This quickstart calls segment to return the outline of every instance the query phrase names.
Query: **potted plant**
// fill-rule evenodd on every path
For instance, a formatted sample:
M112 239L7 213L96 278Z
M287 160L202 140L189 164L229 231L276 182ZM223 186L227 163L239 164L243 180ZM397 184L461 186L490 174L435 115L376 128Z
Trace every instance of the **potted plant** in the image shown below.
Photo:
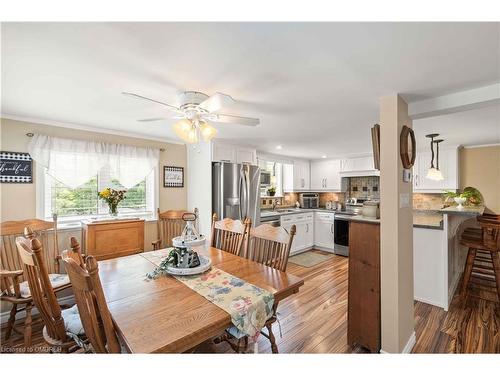
M457 209L463 209L463 205L471 202L472 201L475 205L480 204L482 200L480 196L478 196L475 192L471 190L466 189L462 192L445 191L444 193L445 201L450 200L448 199L453 199L457 205Z
M267 192L269 196L275 196L276 192L276 187L272 186L269 188L268 188Z
M105 188L104 190L98 193L98 198L103 200L108 204L109 210L109 214L112 216L118 216L117 206L122 200L126 198L125 194L127 190L117 190L110 188Z

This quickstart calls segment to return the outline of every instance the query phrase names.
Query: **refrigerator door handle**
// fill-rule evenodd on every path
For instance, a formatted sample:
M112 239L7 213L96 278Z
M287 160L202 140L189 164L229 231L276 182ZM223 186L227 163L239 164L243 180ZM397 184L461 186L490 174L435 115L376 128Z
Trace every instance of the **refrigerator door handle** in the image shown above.
M243 200L242 187L244 191L244 177L243 172L244 171L240 170L239 185L238 194L239 192L239 219L242 220L243 220L243 211L242 213Z
M245 194L244 193L245 198L244 202L245 210L245 214L243 217L243 219L247 218L250 210L249 188L249 186L248 166L243 166L244 184L245 190L244 188Z

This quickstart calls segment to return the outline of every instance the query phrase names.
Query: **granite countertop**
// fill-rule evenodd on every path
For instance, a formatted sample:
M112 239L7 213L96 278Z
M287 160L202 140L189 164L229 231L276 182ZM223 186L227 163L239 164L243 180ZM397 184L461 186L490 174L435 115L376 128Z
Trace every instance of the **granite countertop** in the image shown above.
M322 207L315 209L311 209L295 208L289 207L291 208L280 208L279 211L263 210L261 212L261 217L275 216L279 216L297 214L312 212L321 212L334 213L337 215L341 215L346 213L344 212L335 210L327 209ZM379 223L380 219L367 218L361 215L344 215L341 217L347 220L368 222L375 223ZM286 211L281 211L282 210L288 210Z
M482 206L464 206L463 209L458 209L457 206L451 206L442 209L439 211L445 214L462 215L477 216L482 215L486 207Z

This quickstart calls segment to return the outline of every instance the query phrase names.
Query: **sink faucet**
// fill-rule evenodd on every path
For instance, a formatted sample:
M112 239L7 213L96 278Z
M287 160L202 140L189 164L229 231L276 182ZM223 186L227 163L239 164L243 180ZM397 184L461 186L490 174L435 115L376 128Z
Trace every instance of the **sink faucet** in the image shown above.
M280 205L279 201L278 199L274 199L272 202L272 209L273 211L277 208L276 207Z

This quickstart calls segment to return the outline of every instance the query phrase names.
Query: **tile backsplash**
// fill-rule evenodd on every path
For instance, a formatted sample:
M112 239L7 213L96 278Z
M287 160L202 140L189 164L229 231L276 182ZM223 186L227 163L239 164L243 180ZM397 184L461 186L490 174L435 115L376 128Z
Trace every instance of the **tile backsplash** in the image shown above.
M413 193L413 208L420 210L437 210L442 208L444 201L441 194L419 193Z
M349 197L356 198L365 198L380 199L379 180L381 179L377 176L367 176L365 177L353 177L349 178L348 189L347 193Z

